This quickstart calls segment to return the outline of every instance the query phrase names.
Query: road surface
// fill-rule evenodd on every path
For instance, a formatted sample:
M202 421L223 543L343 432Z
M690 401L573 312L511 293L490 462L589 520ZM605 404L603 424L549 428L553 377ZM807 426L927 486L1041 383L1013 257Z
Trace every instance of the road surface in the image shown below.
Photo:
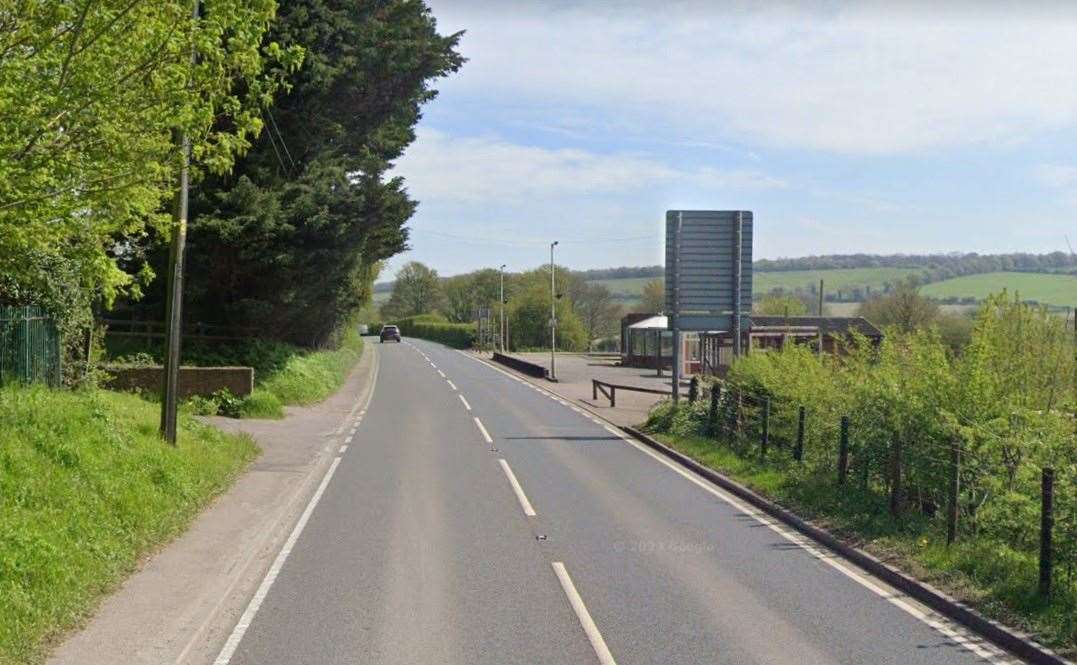
M464 354L429 342L407 339L403 344L375 344L381 363L373 398L296 531L218 659L220 665L488 663L748 664L901 664L1007 662L988 646L960 634L888 588L775 526L714 488L539 389Z

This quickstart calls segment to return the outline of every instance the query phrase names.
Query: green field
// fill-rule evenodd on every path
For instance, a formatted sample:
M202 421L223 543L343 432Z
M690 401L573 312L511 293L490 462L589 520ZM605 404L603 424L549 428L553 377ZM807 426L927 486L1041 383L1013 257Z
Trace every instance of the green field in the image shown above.
M776 288L792 291L799 289L807 291L821 279L825 281L824 287L827 292L857 288L864 289L881 290L886 282L897 282L911 275L918 274L920 270L913 268L858 268L829 270L760 272L754 273L753 292L757 295L762 295ZM592 283L603 284L620 299L626 303L638 302L644 286L654 278L595 279Z
M1071 306L1077 303L1077 276L1041 273L996 272L955 278L927 285L922 290L923 294L934 298L967 297L982 299L1005 288L1010 292L1018 292L1021 298L1058 306ZM915 268L857 268L851 269L755 272L753 290L758 297L778 287L787 291L808 290L822 278L827 294L854 289L881 291L886 282L894 283L911 276L920 274L922 270ZM644 286L655 278L637 277L631 278L592 280L592 283L605 285L622 304L631 306L639 302ZM385 292L374 294L374 303L380 304L387 300L390 294Z
M921 291L925 295L937 298L960 297L974 297L980 300L993 293L997 293L1005 289L1011 294L1016 292L1022 300L1034 300L1041 303L1062 306L1070 306L1077 305L1077 276L1033 273L996 272L976 275L963 276L926 285Z

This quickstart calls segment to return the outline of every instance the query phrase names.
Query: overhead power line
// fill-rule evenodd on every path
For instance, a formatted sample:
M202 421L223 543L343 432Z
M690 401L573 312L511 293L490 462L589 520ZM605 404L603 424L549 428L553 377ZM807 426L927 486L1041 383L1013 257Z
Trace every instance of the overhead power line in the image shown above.
M410 229L411 234L426 235L440 238L481 245L495 245L519 247L527 247L549 245L546 240L512 239L461 235L423 229ZM582 238L561 240L560 243L614 244L619 243L637 242L646 240L655 241L660 238L656 233L651 235L622 237Z

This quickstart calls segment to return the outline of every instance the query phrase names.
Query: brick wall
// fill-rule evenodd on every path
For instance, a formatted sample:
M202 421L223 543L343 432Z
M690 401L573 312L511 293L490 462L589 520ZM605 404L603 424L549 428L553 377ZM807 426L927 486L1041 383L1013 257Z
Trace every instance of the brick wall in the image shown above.
M183 399L194 395L209 396L221 389L227 389L233 394L240 397L248 396L253 391L254 369L249 367L181 367L179 378L179 398ZM163 366L139 367L123 367L111 366L105 368L110 377L106 382L107 387L114 390L160 393L163 380Z

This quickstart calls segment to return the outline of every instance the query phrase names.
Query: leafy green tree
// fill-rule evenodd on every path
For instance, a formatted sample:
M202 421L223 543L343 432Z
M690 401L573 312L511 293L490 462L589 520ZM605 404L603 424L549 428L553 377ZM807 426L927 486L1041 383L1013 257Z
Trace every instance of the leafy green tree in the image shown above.
M756 314L778 316L802 316L808 314L808 308L802 299L792 295L782 294L768 294L754 303L753 309Z
M590 350L593 342L599 338L615 334L619 329L619 321L621 314L621 306L614 300L613 295L608 288L601 284L586 283L572 303L573 309L580 319L587 336L587 345Z
M457 70L464 61L455 50L459 35L441 36L425 3L411 0L340 2L327 0L290 0L282 5L266 41L305 48L303 66L287 80L291 88L263 113L267 128L230 175L208 179L195 194L189 238L187 308L189 318L258 328L267 335L306 345L323 344L370 299L374 264L407 248L406 224L417 204L407 196L402 179L388 174L392 164L412 141L421 106L435 96L431 81ZM149 300L158 306L163 295L158 289Z
M436 271L419 262L413 261L404 265L397 273L391 297L382 309L383 314L391 317L407 317L435 312L439 305L441 294L441 285Z
M110 301L120 292L137 292L136 274L144 280L151 275L138 260L128 262L135 270L124 270L119 260L131 251L128 242L151 230L167 236L166 218L159 207L174 193L177 162L174 134L181 131L191 137L195 164L215 173L226 172L261 128L259 108L271 99L281 77L262 73L267 62L275 62L279 73L296 64L302 52L262 40L277 7L273 0L205 0L203 17L193 19L189 0L134 1L126 0L29 0L0 7L0 192L0 271L26 293L45 290L51 269L61 258L80 288Z
M498 271L493 269L484 269L474 272L442 279L442 309L450 321L462 323L475 321L476 308L484 307L489 308L494 319L498 320L499 311L497 302L500 296L500 276ZM510 280L506 279L506 294L509 293Z
M939 307L935 302L919 294L918 280L910 279L899 283L891 293L864 302L858 309L858 314L879 326L892 326L904 333L928 327L934 324L939 314Z
M660 313L665 311L665 290L664 279L659 278L650 281L644 285L642 293L642 300L639 307L639 311L646 313Z
M510 316L511 343L514 348L544 348L550 346L550 293L548 284L533 283L516 296L511 303ZM564 298L559 298L556 303L557 323L557 343L559 349L570 351L585 350L587 342L587 334L580 320L573 310L570 302Z
M262 128L260 110L280 88L282 76L301 61L301 48L284 49L264 36L277 8L275 0L203 0L201 17L193 18L191 0L28 0L0 3L0 211L0 301L41 305L58 321L65 343L66 369L85 366L85 332L92 324L92 305L109 305L122 295L137 297L155 273L146 262L146 244L167 241L173 227L162 206L176 194L179 163L176 136L187 135L192 151L194 180L204 173L226 173ZM84 375L66 372L68 381Z

